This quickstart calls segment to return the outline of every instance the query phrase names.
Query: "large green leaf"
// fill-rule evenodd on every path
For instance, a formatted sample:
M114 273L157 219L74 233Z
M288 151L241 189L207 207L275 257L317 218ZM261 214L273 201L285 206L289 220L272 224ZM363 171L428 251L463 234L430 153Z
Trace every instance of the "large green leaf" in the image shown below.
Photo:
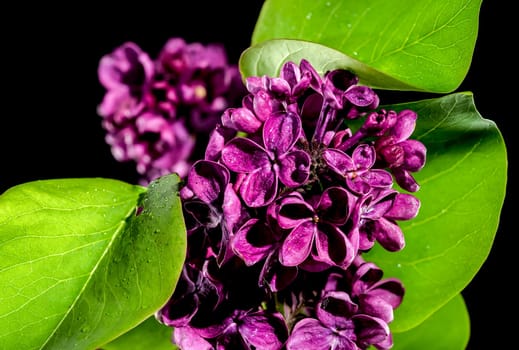
M367 255L367 259L375 262L384 270L386 275L400 278L406 287L406 295L402 304L395 312L394 330L401 332L416 326L445 304L467 286L487 258L496 233L505 194L507 170L507 156L503 138L494 122L483 118L475 109L472 93L458 93L439 98L392 106L396 110L410 108L418 113L417 127L412 137L424 143L427 148L427 159L425 167L414 176L422 187L415 195L422 201L419 215L412 220L399 223L406 238L406 246L399 252L390 253L376 245Z
M173 328L162 324L157 321L152 315L151 317L133 329L111 342L99 348L99 350L174 350L179 348L172 344L171 336L172 337Z
M470 334L470 320L465 303L461 295L457 295L422 323L416 327L408 331L400 333L393 332L394 345L392 350L436 350L440 349L449 350L464 350L467 346Z
M482 0L457 0L447 1L425 0L399 0L393 1L375 0L266 0L262 8L253 32L252 45L271 39L296 39L318 43L337 50L417 90L436 92L452 92L461 84L469 69L475 45L478 29L479 12ZM398 89L399 86L387 85L387 89Z
M0 349L92 349L111 340L142 322L164 304L173 292L183 264L186 246L185 229L178 194L178 176L172 175L155 180L147 189L108 179L68 179L35 181L13 187L0 196Z

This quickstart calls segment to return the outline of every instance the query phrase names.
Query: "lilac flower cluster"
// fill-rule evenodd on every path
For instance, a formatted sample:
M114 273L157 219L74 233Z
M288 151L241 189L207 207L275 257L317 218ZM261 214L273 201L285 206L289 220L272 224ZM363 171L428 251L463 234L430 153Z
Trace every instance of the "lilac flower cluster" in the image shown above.
M267 350L284 349L349 350L369 348L388 349L393 345L389 324L393 321L393 312L403 301L404 287L398 279L384 278L382 270L362 256L377 243L390 252L402 250L406 242L397 221L414 219L421 203L412 193L420 188L412 175L425 165L426 149L421 142L411 139L417 116L412 110L395 111L379 108L379 96L370 88L358 84L358 77L346 70L329 71L321 77L308 61L302 60L299 65L289 61L283 65L279 77L249 77L246 82L248 92L240 107L226 109L211 136L203 159L195 161L180 192L188 231L188 251L181 277L171 298L155 315L159 321L173 328L173 342L182 349L248 349ZM404 190L394 189L394 181Z
M135 161L141 184L146 185L155 178L174 172L182 176L186 175L194 160L202 158L209 134L219 120L220 116L225 109L238 103L246 92L237 67L228 63L226 54L221 44L186 43L182 38L171 38L166 42L155 61L134 42L127 42L101 58L98 68L98 79L106 91L97 113L103 118L102 125L106 132L105 140L110 146L115 159L122 162Z

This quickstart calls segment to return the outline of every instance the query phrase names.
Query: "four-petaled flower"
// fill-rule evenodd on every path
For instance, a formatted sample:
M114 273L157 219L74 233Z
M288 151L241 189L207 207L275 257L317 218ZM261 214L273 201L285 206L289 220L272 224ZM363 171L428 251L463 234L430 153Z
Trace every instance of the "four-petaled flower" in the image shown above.
M263 126L262 139L264 147L250 139L242 137L235 138L226 144L221 153L222 162L232 171L247 174L240 185L240 194L247 206L252 207L259 207L267 205L273 201L278 193L278 180L288 187L294 187L302 185L308 178L311 160L307 153L295 147L296 143L301 135L302 128L300 118L291 112L273 114L265 122Z

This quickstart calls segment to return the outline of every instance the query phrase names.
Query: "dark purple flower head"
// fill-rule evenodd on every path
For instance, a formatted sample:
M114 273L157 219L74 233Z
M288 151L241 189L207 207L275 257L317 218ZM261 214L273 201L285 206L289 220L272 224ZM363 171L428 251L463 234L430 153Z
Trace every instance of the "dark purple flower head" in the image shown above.
M154 73L154 65L148 54L134 43L130 42L126 42L118 47L112 52L102 57L99 63L98 70L98 77L101 84L108 90L120 89L127 90L133 96L138 96L151 80Z
M128 42L116 48L113 52L102 57L98 70L99 81L106 90L105 96L98 108L98 114L103 118L102 125L107 132L106 141L111 147L114 157L120 162L135 161L141 184L146 185L153 179L171 173L177 173L182 177L186 176L192 163L204 156L203 151L211 132L219 121L221 114L228 108L235 105L245 96L246 90L236 65L228 64L226 55L222 45L216 44L186 43L182 38L171 38L164 46L155 61L134 43Z
M403 284L396 278L382 279L382 270L360 256L377 242L390 253L405 247L404 235L397 222L410 219L417 215L421 203L416 197L393 188L394 180L406 190L413 189L410 173L421 169L425 160L425 147L418 141L409 139L414 129L416 116L412 111L397 112L378 108L379 98L373 89L358 84L358 77L346 70L332 70L321 77L307 60L302 60L299 65L288 61L281 68L279 77L248 77L246 83L248 94L241 99L241 104L225 109L210 135L203 158L194 163L180 192L188 231L188 249L186 264L204 272L205 283L195 282L194 276L179 285L166 313L172 326L175 321L174 342L182 349L339 349L366 350L371 347L381 350L392 348L393 340L388 324L393 321L395 309L402 303L404 292ZM184 66L183 55L171 54L168 59L168 71L174 71ZM194 301L196 294L193 290L208 291L210 311ZM182 52L183 42L177 41L171 45ZM182 93L171 94L182 100ZM178 300L186 300L183 307Z

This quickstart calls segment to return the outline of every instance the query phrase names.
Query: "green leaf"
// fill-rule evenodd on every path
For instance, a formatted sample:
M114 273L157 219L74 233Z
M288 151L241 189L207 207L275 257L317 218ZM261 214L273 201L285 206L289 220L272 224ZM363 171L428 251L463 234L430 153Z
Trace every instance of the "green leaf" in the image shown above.
M435 350L439 349L458 350L464 350L467 346L470 334L470 320L465 303L461 295L457 295L422 323L416 327L408 331L400 333L393 332L393 337L394 345L392 350L414 350L418 349L425 350Z
M269 76L279 76L282 65L287 61L291 61L299 64L303 58L309 61L316 70L322 77L328 70L339 69L347 69L355 73L359 78L359 83L370 86L374 88L386 88L390 87L397 90L413 90L414 87L407 85L403 82L376 70L363 63L343 54L338 51L322 45L310 42L295 40L291 40L273 39L251 47L245 50L240 57L239 63L240 71L243 77L268 75Z
M262 8L253 32L252 45L273 39L295 39L313 42L335 49L419 91L452 92L461 84L469 69L476 41L480 8L482 0L460 0L446 1L424 0L398 0L394 1L378 0L266 0ZM398 86L387 86L389 90Z
M408 108L418 112L417 126L412 137L424 143L427 148L427 160L424 168L414 176L422 187L414 194L422 201L419 215L412 220L398 223L405 234L406 246L399 252L388 253L377 244L366 256L382 268L387 276L393 276L401 279L406 289L405 301L395 311L395 320L391 327L398 332L405 331L421 323L468 285L487 258L494 240L505 195L507 175L507 157L505 145L501 134L493 121L482 118L475 108L472 93L456 93L445 97L386 107L398 110Z
M172 344L171 338L173 329L160 323L152 316L136 327L108 344L101 347L100 350L174 350L179 348Z
M108 179L69 179L36 181L13 187L0 196L0 314L0 349L94 349L133 328L151 315L167 301L176 285L184 260L186 244L185 230L178 192L178 176L172 175L155 180L147 189Z

